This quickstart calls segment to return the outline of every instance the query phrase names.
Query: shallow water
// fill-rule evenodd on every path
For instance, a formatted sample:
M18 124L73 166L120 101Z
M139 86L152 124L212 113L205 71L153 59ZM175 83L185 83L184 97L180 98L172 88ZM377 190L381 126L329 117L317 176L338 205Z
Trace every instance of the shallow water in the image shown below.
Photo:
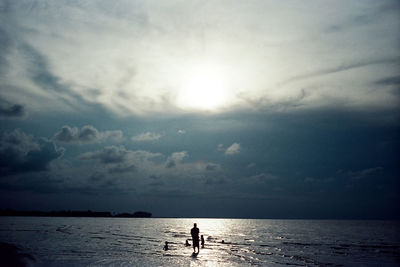
M243 219L190 219L128 218L59 218L37 217L0 217L0 241L16 245L25 253L32 255L35 259L34 264L38 266L111 266L243 266L247 265L274 266L292 265L299 266L324 266L328 265L339 266L400 266L400 223L391 221L337 221L315 220L265 220ZM205 238L205 246L196 257L192 256L193 249L184 245L186 239L190 239L190 231L195 221ZM164 252L163 247L165 241L169 241L169 250Z

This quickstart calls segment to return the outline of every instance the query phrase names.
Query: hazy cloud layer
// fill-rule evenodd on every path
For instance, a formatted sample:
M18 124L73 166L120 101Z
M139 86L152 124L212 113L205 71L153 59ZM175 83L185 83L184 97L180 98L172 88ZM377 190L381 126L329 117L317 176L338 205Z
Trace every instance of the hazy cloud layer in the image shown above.
M120 115L159 113L176 113L195 110L197 106L207 106L207 101L219 99L219 110L266 108L289 110L344 106L351 108L366 109L371 105L384 109L397 107L398 100L392 97L390 90L374 91L375 82L397 75L399 61L398 34L396 30L399 26L398 14L399 4L395 1L321 3L315 0L302 5L277 1L236 3L214 2L210 3L191 1L183 3L172 2L166 3L135 1L116 4L102 1L80 3L67 1L42 1L34 5L30 2L14 2L5 3L1 11L0 73L3 85L21 88L10 93L14 99L24 96L29 99L29 105L38 109L63 109L71 112L89 105L98 105ZM195 93L192 84L205 75L203 66L207 66L218 74L217 81L210 79L203 84L203 93L210 89L207 95ZM193 71L200 68L204 71L190 81L185 80ZM303 91L308 93L299 100L297 96ZM215 83L223 84L224 88L214 87Z
M86 125L79 129L75 127L63 126L61 130L54 135L53 139L58 142L65 143L85 144L96 143L107 141L120 142L123 140L123 135L122 131L118 130L112 131L106 131L100 132L94 127L90 125Z

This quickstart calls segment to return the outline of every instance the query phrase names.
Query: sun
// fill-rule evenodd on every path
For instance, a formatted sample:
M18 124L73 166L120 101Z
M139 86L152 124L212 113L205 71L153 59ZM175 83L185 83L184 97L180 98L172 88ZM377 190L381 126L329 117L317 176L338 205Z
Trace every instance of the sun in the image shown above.
M225 74L222 67L216 64L204 63L197 63L182 71L180 87L177 100L179 107L187 109L202 110L215 110L222 107L227 101L228 95L228 86Z

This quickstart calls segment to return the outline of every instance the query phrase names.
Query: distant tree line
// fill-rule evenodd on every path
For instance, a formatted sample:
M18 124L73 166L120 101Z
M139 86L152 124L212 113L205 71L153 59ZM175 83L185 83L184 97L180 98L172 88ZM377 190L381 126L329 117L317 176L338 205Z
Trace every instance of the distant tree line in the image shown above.
M52 211L48 212L44 211L21 211L9 209L0 210L0 216L23 216L58 217L109 217L132 218L148 218L152 217L152 213L147 212L143 211L139 211L132 213L119 213L113 214L107 211L100 212L88 210L86 211L76 211L70 210Z

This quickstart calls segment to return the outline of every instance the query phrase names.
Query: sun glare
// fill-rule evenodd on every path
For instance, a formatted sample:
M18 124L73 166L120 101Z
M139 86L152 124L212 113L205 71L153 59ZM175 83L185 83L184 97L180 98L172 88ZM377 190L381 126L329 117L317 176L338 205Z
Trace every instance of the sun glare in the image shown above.
M226 103L228 95L228 91L226 77L223 71L219 66L211 64L199 64L192 66L186 70L183 71L178 98L178 106L188 109L215 110L221 107Z

